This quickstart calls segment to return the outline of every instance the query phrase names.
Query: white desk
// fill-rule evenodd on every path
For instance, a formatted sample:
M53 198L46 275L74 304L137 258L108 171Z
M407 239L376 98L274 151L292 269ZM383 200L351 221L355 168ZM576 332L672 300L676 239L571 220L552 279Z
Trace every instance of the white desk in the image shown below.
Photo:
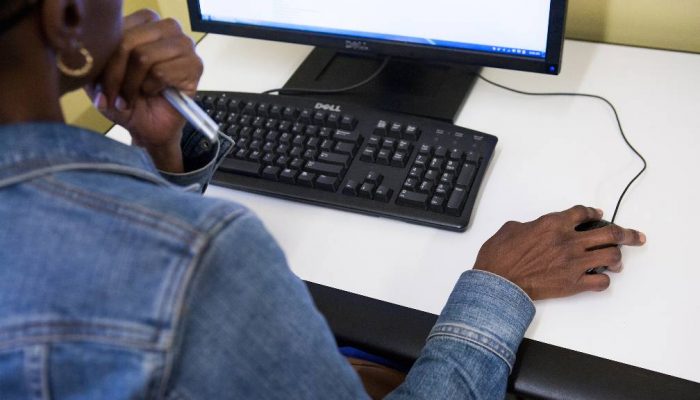
M611 111L602 102L586 99L524 97L498 89L479 81L456 124L499 136L500 142L483 187L468 232L460 234L212 187L207 195L243 203L258 213L285 251L292 269L303 279L433 313L439 313L459 274L472 265L480 245L508 219L527 220L580 203L598 206L611 213L622 188L641 166L620 138ZM630 191L617 221L622 225L638 228L649 235L646 248L624 250L626 271L613 277L612 287L603 294L584 294L572 298L537 303L538 313L526 337L694 381L700 383L700 270L697 259L700 194L700 55L659 51L567 41L562 76L556 77L489 69L483 74L501 83L526 90L587 92L606 96L616 104L629 138L649 160L650 170ZM282 85L310 51L310 47L210 35L197 47L207 67L200 89L257 92ZM123 131L115 130L110 135L123 136Z

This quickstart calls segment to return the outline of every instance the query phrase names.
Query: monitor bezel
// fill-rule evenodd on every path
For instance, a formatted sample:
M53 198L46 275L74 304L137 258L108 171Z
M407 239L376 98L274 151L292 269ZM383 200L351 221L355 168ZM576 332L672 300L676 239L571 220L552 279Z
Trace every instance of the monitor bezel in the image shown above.
M206 20L202 18L198 0L188 0L191 26L194 31L308 45L330 48L346 52L362 54L374 54L425 60L432 62L441 62L509 69L555 75L560 74L566 21L567 0L551 0L546 58L542 59L512 55L474 51L474 50L431 46L414 43L397 42L353 36L250 25ZM353 46L349 49L347 41L361 42L363 46ZM355 47L363 47L362 51Z

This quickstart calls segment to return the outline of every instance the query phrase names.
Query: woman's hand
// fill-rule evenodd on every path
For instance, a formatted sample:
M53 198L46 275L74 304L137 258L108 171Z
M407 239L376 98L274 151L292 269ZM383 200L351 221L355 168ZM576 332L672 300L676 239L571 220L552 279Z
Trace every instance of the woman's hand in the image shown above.
M605 274L586 274L587 270L599 267L606 267L609 272L620 272L622 268L622 256L619 245L640 246L646 242L646 237L640 232L611 225L599 229L581 232L576 231L575 227L582 223L602 219L602 211L582 206L577 206L563 212L549 214L529 223L508 222L490 239L482 247L477 258L474 268L494 273L507 279L519 286L534 300L569 296L585 291L602 291L608 288L611 279Z
M185 122L181 115L160 95L163 89L170 87L183 91L193 97L203 70L202 60L196 54L193 41L183 33L179 24L171 19L161 20L155 12L148 10L141 10L125 18L122 42L95 85L87 89L98 109L111 120L130 131L134 144L146 148L159 169L173 173L184 172L180 144L181 132Z

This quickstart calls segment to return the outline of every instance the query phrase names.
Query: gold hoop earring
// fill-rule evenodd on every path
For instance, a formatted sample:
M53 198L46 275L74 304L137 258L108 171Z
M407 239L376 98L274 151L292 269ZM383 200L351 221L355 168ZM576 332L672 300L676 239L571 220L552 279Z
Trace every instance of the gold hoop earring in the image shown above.
M94 63L93 57L90 53L85 47L81 47L79 51L83 57L85 61L82 67L78 68L72 68L66 65L64 62L61 54L58 55L57 62L57 66L60 71L65 75L74 78L80 78L84 77L89 74L93 67Z

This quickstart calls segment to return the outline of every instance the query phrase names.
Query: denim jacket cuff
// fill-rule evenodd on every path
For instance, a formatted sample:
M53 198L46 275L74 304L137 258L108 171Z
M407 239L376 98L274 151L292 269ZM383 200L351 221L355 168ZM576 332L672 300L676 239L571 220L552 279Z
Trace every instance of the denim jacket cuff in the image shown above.
M470 270L462 274L428 339L445 338L466 342L470 345L483 348L493 353L505 362L511 371L515 363L516 353L525 333L535 314L534 304L524 291L512 283L501 277L484 271Z
M192 187L192 190L203 193L208 185L211 178L218 167L223 160L230 152L234 145L231 139L227 136L220 133L217 145L211 146L210 142L202 135L195 131L191 130L184 134L181 143L183 155L183 160L186 173L171 173L159 171L161 175L171 183L183 187Z

